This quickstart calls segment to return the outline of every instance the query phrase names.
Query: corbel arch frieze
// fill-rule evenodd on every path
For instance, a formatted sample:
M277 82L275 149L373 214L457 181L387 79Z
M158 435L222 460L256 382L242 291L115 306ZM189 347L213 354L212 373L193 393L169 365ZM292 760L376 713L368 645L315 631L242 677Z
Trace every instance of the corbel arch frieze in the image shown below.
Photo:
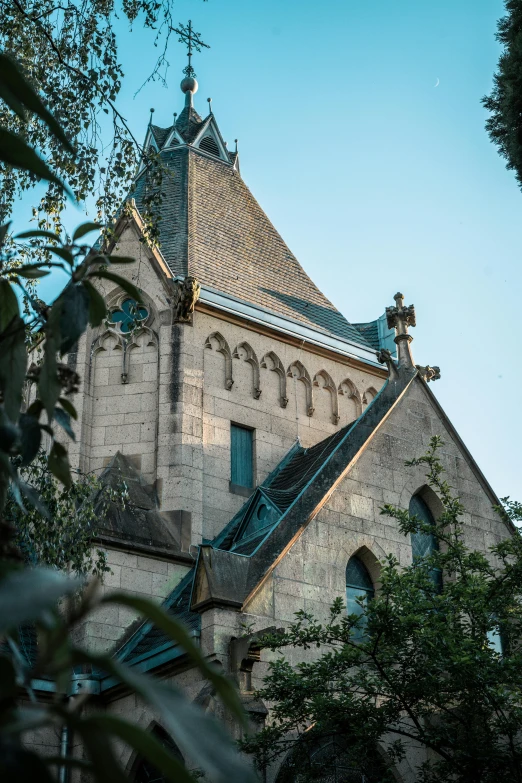
M314 376L313 385L318 388L323 388L329 391L331 399L332 411L331 417L334 424L337 425L340 419L339 412L339 408L337 390L335 383L327 371L321 370Z
M354 401L355 404L357 417L362 413L362 403L361 396L356 386L348 377L339 384L338 390L338 394Z
M306 398L307 414L309 417L313 416L314 410L311 378L308 372L302 363L299 360L295 360L289 367L287 371L287 376L303 383L306 390Z
M233 353L233 357L240 360L242 359L246 362L251 365L252 369L253 385L253 395L254 399L259 399L261 395L260 380L260 366L256 354L251 345L244 341L236 346ZM245 351L245 357L242 357L240 351Z
M372 401L377 395L377 390L373 387L368 387L370 388L366 389L363 395L362 401L365 406L369 405Z
M280 359L275 352L271 351L265 354L262 359L260 365L263 368L274 372L279 376L280 390L280 404L282 408L286 408L288 404L286 372Z
M91 365L97 353L107 350L106 346L109 341L114 341L114 348L122 351L122 362L121 383L125 385L128 381L131 351L135 348L142 345L153 346L158 349L159 345L156 333L147 326L141 326L126 335L122 334L119 330L109 327L93 341L91 349Z
M217 343L216 351L224 356L225 366L225 387L227 390L231 390L234 382L233 380L232 365L232 356L229 345L221 333L216 331L210 334L207 338L205 344L205 348L208 349L213 350L212 339Z

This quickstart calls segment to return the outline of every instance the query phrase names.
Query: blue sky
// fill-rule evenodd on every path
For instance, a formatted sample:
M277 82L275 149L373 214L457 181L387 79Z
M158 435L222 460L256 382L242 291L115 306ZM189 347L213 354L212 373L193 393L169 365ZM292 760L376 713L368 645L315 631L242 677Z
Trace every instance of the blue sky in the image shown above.
M519 234L522 194L485 133L481 97L489 91L500 50L494 38L497 19L504 13L502 0L394 0L208 0L177 0L175 21L191 20L211 48L193 58L200 86L195 107L204 115L209 95L221 130L230 147L238 137L243 177L307 272L351 322L377 318L399 289L418 312L412 348L416 362L441 365L442 377L432 389L497 493L522 499L519 332L519 302L522 289ZM178 85L185 62L184 48L173 40L169 50L168 88L152 82L134 97L155 60L154 34L137 26L131 34L122 23L119 41L126 80L118 104L139 139L144 136L151 106L155 108L154 122L166 126L184 103Z

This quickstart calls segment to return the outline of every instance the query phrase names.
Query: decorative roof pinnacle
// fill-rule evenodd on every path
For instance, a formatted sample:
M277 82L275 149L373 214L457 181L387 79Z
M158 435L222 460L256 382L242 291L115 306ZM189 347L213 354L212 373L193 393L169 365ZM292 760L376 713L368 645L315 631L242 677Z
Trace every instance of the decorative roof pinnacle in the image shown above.
M416 327L416 322L415 309L414 305L404 306L404 295L399 292L393 297L397 305L386 308L387 325L390 329L394 328L396 333L394 340L398 347L398 362L399 368L413 368L414 366L410 348L410 344L413 338L408 332L408 327Z
M152 123L153 114L155 110L154 108L150 108L150 113L149 126L153 124Z
M193 107L193 96L198 88L198 83L196 80L196 73L192 65L192 57L193 51L201 52L202 48L209 48L211 47L202 41L200 34L194 31L190 19L187 26L179 22L179 27L175 28L171 26L169 29L178 35L178 41L187 45L188 64L183 70L185 77L182 81L180 86L183 93L185 93L185 106L189 108Z

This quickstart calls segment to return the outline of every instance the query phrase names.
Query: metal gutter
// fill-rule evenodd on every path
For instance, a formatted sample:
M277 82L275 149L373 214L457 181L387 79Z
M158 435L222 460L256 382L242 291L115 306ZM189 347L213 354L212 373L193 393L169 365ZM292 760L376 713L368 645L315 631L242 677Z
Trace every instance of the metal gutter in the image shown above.
M362 361L382 370L382 366L377 362L374 350L336 336L313 328L295 320L279 315L265 308L247 303L230 295L222 293L205 285L201 285L201 291L199 301L221 311L241 316L247 320L266 326L305 342L327 349L348 357ZM176 276L176 280L182 280L183 276Z

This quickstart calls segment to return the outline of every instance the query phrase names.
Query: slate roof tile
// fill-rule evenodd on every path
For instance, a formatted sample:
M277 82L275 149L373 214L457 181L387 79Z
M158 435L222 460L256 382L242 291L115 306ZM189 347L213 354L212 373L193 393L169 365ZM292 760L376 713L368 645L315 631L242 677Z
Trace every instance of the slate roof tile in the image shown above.
M162 158L172 175L165 177L162 186L165 195L161 212L160 235L161 251L174 275L192 275L205 285L249 303L256 304L320 330L368 348L372 345L332 304L313 283L265 214L232 164L204 155L189 146L165 151ZM135 197L138 208L142 207L147 181L146 169L137 179Z

